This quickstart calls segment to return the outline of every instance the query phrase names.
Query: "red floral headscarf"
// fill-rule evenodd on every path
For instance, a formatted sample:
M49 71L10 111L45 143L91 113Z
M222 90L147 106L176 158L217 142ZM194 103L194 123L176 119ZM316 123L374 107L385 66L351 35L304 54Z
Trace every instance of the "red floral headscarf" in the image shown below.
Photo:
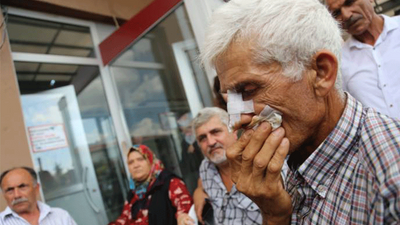
M149 187L156 179L160 173L164 168L163 164L156 156L151 150L150 148L144 145L134 145L134 146L130 148L128 155L133 152L137 152L142 155L145 159L149 161L151 167L148 179L145 181L150 183ZM137 185L136 181L134 185Z

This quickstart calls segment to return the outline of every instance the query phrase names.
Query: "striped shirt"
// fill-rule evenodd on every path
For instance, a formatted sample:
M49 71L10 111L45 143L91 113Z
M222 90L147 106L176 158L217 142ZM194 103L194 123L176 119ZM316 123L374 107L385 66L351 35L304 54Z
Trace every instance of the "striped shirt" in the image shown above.
M227 192L226 188L218 171L215 165L205 158L200 165L200 175L204 191L208 194L211 205L213 209L215 224L232 225L241 225L262 224L262 217L258 206L243 194L238 191L234 184L230 192Z
M73 219L68 212L62 209L58 208L52 208L44 203L37 201L38 206L40 213L39 221L39 225L77 225ZM8 207L4 211L0 213L0 225L30 225L28 222L13 211Z
M376 112L372 109L363 109L362 105L351 96L347 94L347 104L342 116L334 129L324 141L295 172L289 169L286 180L286 187L293 200L292 224L373 224L377 225L384 224L400 224L400 121L392 119Z

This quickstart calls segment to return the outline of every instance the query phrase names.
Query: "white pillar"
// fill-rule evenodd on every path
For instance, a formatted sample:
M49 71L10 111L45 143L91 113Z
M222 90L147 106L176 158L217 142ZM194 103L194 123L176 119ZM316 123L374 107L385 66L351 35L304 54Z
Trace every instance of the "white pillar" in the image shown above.
M201 51L203 47L204 41L205 32L213 11L220 6L225 3L223 0L184 0L185 5L192 27L195 37L197 43L200 50ZM207 70L206 72L211 88L213 85L213 79L216 74L214 70Z

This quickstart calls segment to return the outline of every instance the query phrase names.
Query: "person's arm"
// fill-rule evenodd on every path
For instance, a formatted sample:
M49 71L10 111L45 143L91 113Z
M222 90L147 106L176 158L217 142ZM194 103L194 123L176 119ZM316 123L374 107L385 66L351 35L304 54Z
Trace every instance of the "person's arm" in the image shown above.
M198 220L201 224L205 224L204 223L202 216L202 212L204 207L206 203L206 199L209 197L205 192L203 188L201 178L199 178L198 181L198 185L193 194L193 197L196 215Z
M263 217L263 224L273 225L274 224L290 224L292 209L292 204L290 195L285 191L281 175L281 170L283 166L285 158L289 151L289 140L285 137L285 130L281 127L271 133L271 127L268 122L264 122L254 131L249 129L242 135L238 141L228 148L227 152L227 156L230 162L232 177L232 181L235 183L238 190L243 193L259 206Z
M178 225L188 225L192 224L194 225L194 221L193 220L188 214L189 211L193 203L192 199L188 190L186 186L183 181L177 178L172 178L170 183L169 190L169 197L173 206L177 209L176 215L175 215L177 219Z

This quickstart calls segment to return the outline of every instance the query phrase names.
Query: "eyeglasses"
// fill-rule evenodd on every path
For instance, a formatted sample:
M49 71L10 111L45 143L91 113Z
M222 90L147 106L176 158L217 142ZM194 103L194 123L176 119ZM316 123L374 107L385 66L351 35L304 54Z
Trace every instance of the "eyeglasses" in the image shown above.
M223 197L223 200L222 204L221 209L219 212L218 218L218 222L219 224L223 224L223 223L225 219L226 210L229 200L231 197L227 191Z

